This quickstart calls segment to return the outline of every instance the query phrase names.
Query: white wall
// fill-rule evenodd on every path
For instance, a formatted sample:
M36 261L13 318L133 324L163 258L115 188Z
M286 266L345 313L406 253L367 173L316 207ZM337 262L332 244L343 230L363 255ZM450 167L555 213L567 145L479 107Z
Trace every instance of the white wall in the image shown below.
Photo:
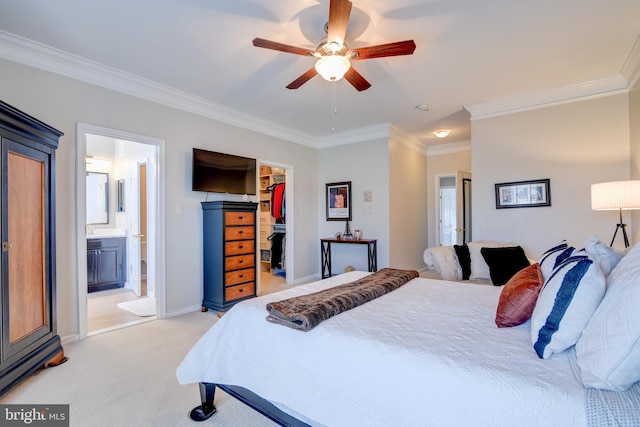
M444 154L428 155L427 160L427 168L428 174L426 184L428 203L427 223L428 225L428 246L436 246L438 231L438 224L436 223L437 215L436 208L437 210L436 177L439 175L455 175L455 171L463 171L470 172L472 167L471 164L471 149L466 151ZM472 174L472 182L474 181L473 172Z
M166 147L166 198L166 261L167 313L171 315L201 304L202 292L202 213L200 203L205 197L204 193L191 192L191 147L197 147L263 159L294 166L295 233L295 278L315 275L319 272L318 215L317 150L225 124L37 69L0 59L0 92L4 101L17 108L64 132L57 154L56 177L57 278L58 330L62 337L78 334L77 307L75 212L75 166L76 122L80 122L163 139Z
M326 221L325 184L335 182L352 181L352 212L351 231L358 229L362 230L363 238L377 239L378 268L389 266L389 232L389 159L388 138L320 149L318 157L318 232L320 237L332 237L338 232L343 232L345 228L345 221ZM366 246L360 245L332 244L332 269L334 273L343 272L345 266L350 265L359 270L367 271ZM364 202L364 190L372 190L372 202ZM315 264L320 266L319 253Z
M390 194L389 198L390 238L390 266L397 268L418 269L425 267L422 256L424 250L427 246L427 220L428 195L424 185L427 180L427 162L426 155L422 152L417 152L409 145L400 141L393 135L389 144L389 180Z
M598 182L630 179L629 148L629 103L627 94L619 94L479 120L472 121L472 151L474 240L488 239L521 243L529 255L536 257L549 246L564 238L574 245L580 245L586 237L596 234L607 243L613 235L617 221L615 211L591 211L590 185ZM496 210L495 206L494 183L551 178L552 207L545 207ZM617 247L622 245L621 239L617 239Z
M629 99L630 133L631 179L640 180L640 80L638 80L630 93ZM640 211L632 211L632 221L636 226L629 235L631 242L636 242L640 241Z

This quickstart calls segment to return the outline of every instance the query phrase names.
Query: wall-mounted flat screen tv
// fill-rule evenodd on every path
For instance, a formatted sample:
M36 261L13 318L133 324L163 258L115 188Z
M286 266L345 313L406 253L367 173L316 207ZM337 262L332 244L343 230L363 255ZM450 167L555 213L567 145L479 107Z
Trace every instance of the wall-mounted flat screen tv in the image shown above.
M192 181L192 190L197 191L238 194L256 195L256 160L249 158L239 156L193 148Z

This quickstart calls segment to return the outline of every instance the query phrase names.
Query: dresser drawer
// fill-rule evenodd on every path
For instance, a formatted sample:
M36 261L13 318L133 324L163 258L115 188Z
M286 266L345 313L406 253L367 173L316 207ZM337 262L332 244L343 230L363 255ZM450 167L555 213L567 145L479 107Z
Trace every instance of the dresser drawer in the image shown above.
M253 225L255 220L255 212L225 212L225 223L228 227L228 225Z
M254 239L255 235L255 226L233 226L231 227L225 227L225 240L228 241L233 240L250 239Z
M249 254L253 253L255 249L255 245L254 240L240 240L238 241L233 241L225 242L225 255L228 256L232 255Z
M227 287L247 282L255 282L255 268L245 268L247 269L238 270L230 272L225 272L225 285Z
M239 255L235 256L225 257L225 271L237 270L242 268L246 268L255 266L255 256L253 253L246 255Z
M229 287L225 289L225 300L229 301L255 295L255 283L247 283L245 284Z

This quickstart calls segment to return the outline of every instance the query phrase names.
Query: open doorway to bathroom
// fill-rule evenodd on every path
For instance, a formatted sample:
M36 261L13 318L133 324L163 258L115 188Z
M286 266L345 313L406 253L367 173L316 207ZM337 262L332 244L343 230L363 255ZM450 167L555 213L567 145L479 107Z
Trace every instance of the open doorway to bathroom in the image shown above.
M152 320L165 314L158 312L159 300L164 298L164 282L161 275L156 274L163 239L159 230L161 183L160 155L163 143L155 139L87 125L78 125L78 209L79 233L78 244L79 312L80 338L130 325ZM95 186L93 176L97 174L102 186ZM101 212L97 220L94 211Z

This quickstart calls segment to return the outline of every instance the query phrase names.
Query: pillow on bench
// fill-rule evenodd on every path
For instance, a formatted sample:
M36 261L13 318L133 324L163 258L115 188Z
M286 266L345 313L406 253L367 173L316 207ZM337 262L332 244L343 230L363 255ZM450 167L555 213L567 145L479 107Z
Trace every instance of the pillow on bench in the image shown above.
M491 276L489 267L481 253L481 248L511 247L515 247L518 245L511 243L501 243L494 241L473 241L468 244L470 254L471 264L470 280L490 280Z
M526 256L523 249L519 245L514 247L485 247L481 248L481 254L489 268L491 281L496 286L500 286L504 285L517 273L530 265L529 261Z

